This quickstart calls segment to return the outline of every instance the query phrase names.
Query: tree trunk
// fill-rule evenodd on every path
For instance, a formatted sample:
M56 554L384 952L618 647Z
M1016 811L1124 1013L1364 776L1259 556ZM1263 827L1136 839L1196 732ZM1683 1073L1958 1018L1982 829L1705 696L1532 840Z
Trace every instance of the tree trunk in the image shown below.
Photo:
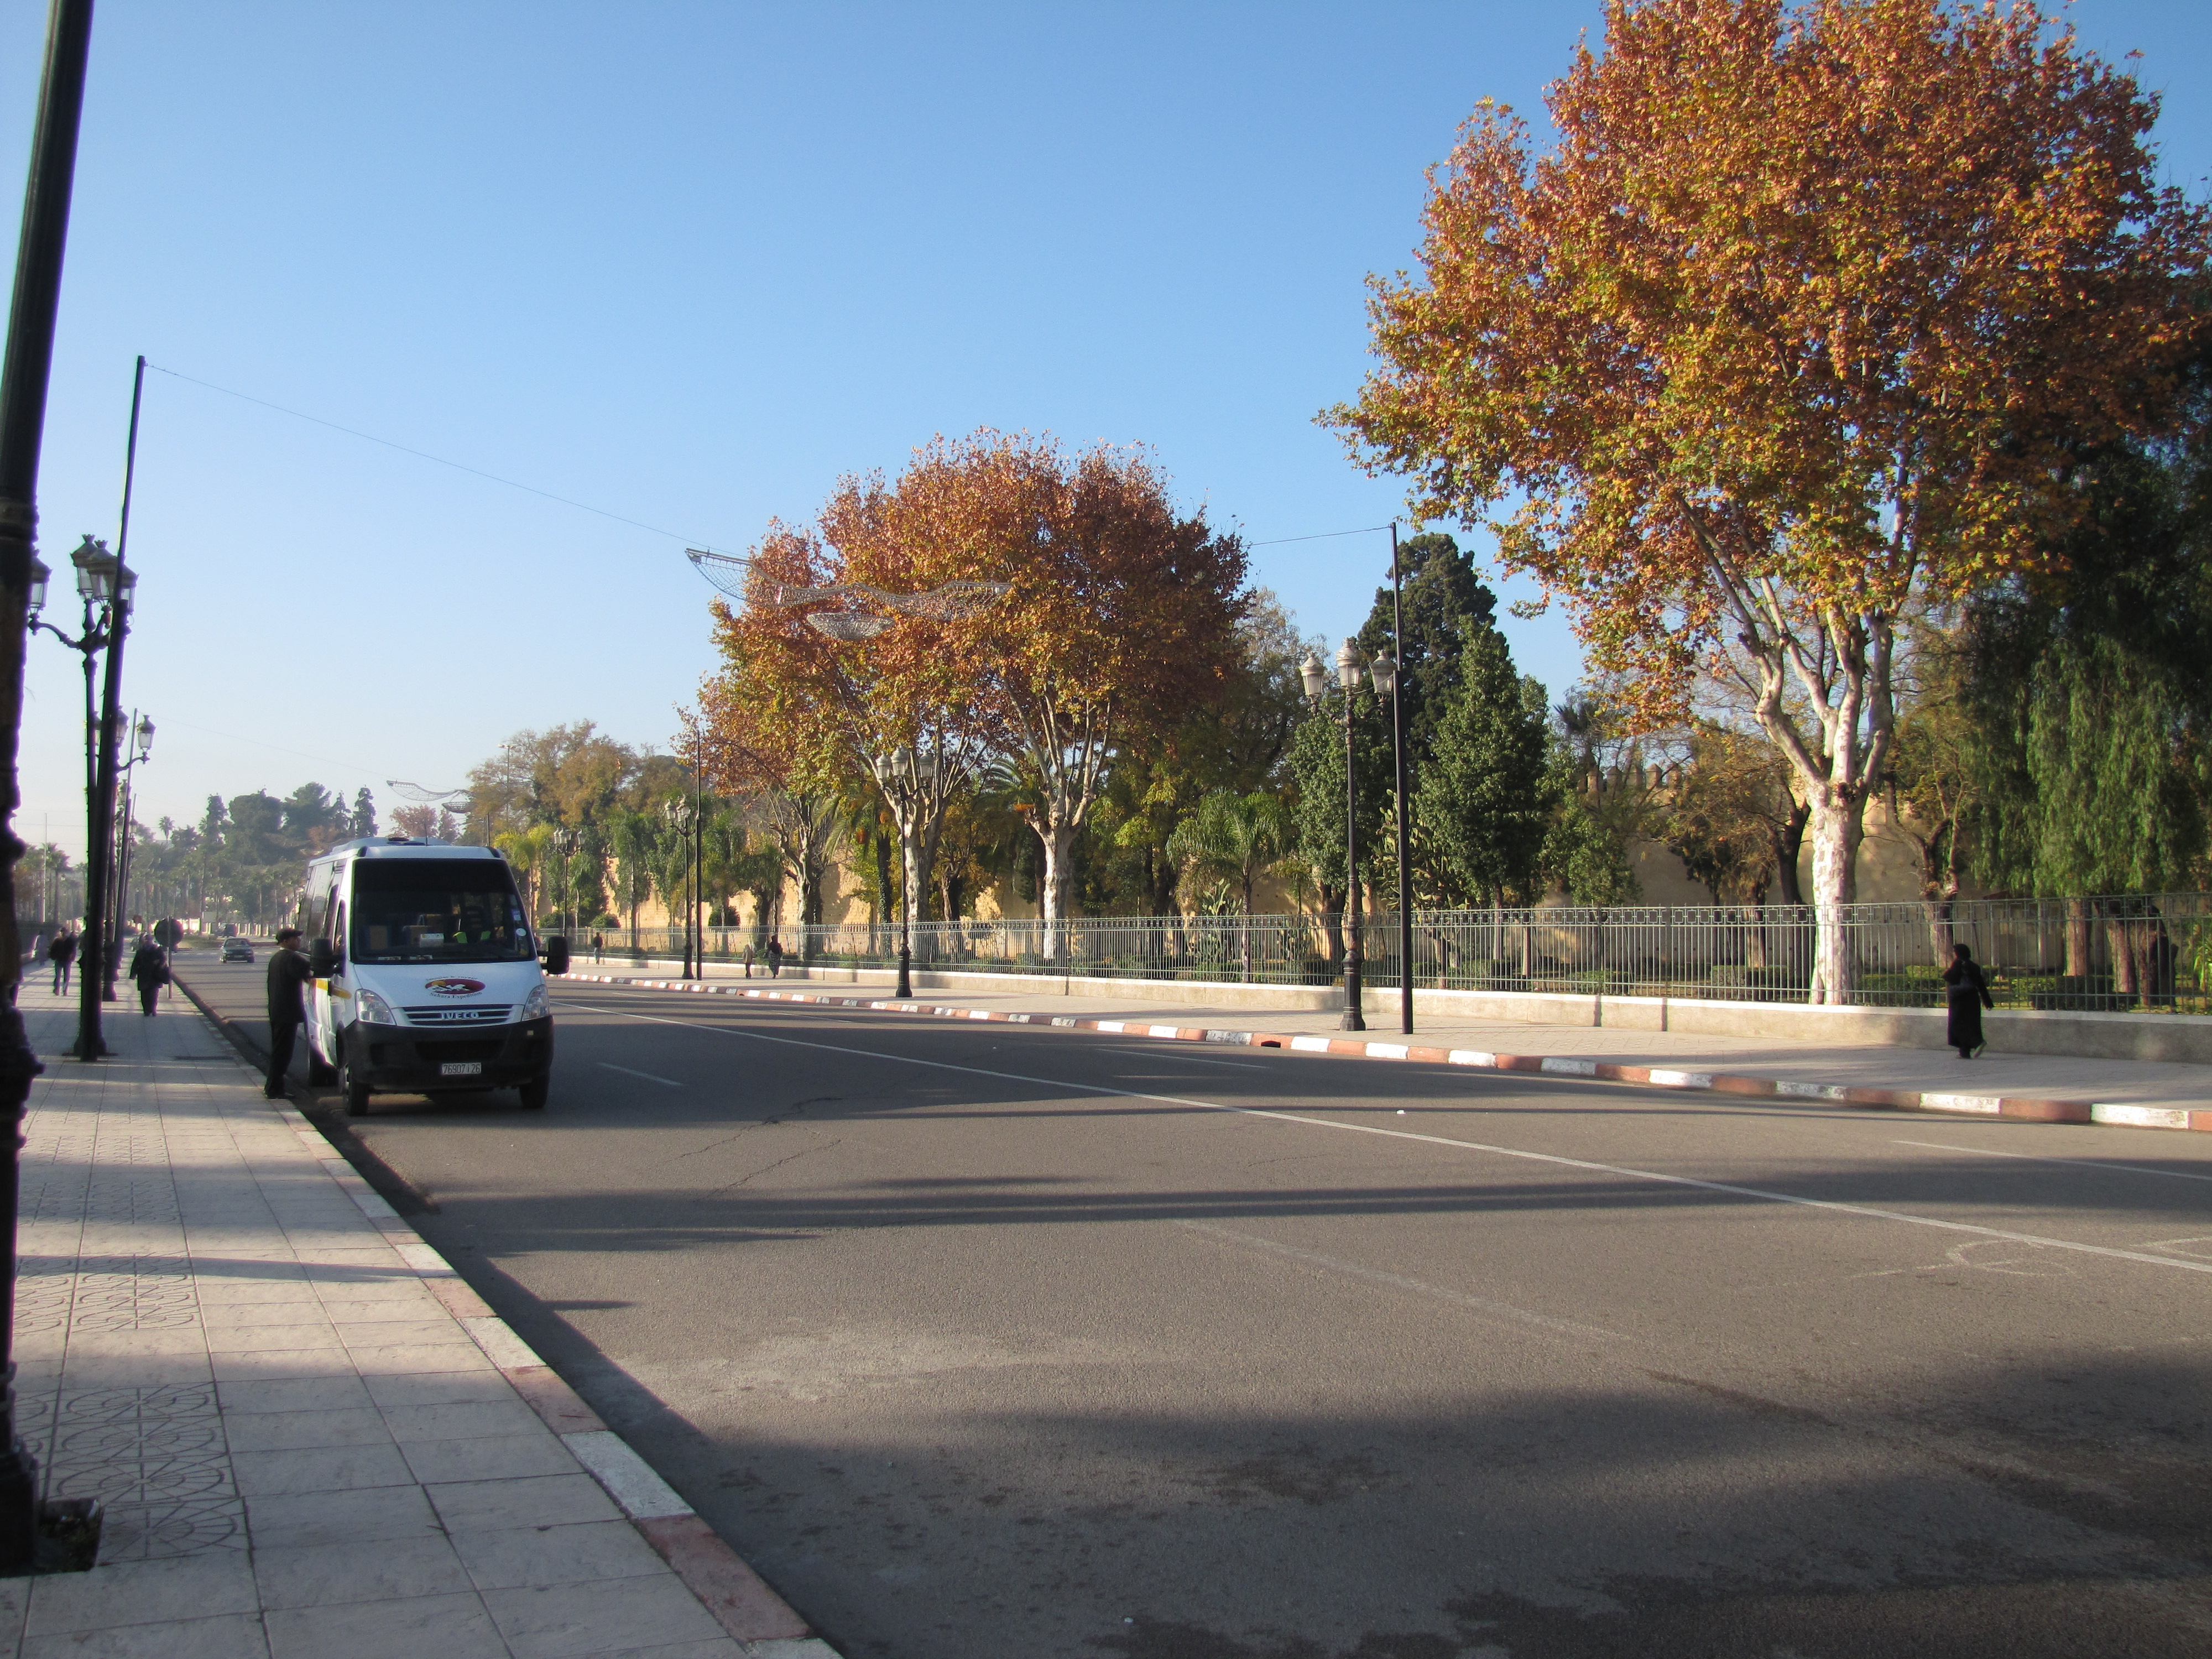
M883 835L878 829L870 834L876 866L875 919L878 925L888 925L892 920L895 901L890 866L890 839Z
M1828 787L1814 790L1809 831L1814 845L1812 903L1815 913L1814 957L1808 1001L1814 1004L1846 1005L1852 1001L1859 977L1856 953L1842 908L1856 902L1856 860L1863 834L1863 799Z
M1044 868L1040 882L1040 904L1043 922L1041 955L1045 961L1060 961L1063 956L1063 941L1073 872L1072 848L1077 832L1074 827L1058 823L1048 823L1042 813L1033 815L1030 821L1042 842Z
M1806 902L1799 873L1799 860L1811 813L1810 805L1804 802L1794 802L1792 813L1773 833L1777 859L1777 878L1783 903L1801 908Z
M1341 973L1345 946L1341 917L1345 904L1344 890L1334 889L1324 882L1317 882L1321 902L1321 921L1325 941L1329 973L1333 979Z
M902 921L915 948L915 956L927 957L927 939L914 937L914 932L924 921L924 903L931 881L931 849L918 823L910 828L902 828L900 836L902 888L900 896Z
M2069 978L2083 979L2091 972L2091 926L2088 905L2086 898L2074 897L2065 901L2065 953L2064 973Z

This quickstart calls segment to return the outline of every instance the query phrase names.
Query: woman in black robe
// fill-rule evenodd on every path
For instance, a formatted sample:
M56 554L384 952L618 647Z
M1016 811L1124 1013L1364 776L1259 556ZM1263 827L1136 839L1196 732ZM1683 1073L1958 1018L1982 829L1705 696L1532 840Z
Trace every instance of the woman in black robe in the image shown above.
M1995 1006L1982 970L1972 957L1968 946L1962 943L1954 945L1954 959L1942 975L1947 987L1948 1019L1947 1042L1957 1048L1961 1059L1970 1059L1985 1044L1981 1016L1983 1008Z

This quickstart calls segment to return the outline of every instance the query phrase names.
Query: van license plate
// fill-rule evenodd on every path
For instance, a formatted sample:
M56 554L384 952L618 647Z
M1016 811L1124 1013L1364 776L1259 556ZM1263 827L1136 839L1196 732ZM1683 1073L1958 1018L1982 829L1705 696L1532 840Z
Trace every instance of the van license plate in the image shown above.
M483 1068L481 1062L447 1062L441 1065L441 1075L444 1077L469 1077L480 1075Z

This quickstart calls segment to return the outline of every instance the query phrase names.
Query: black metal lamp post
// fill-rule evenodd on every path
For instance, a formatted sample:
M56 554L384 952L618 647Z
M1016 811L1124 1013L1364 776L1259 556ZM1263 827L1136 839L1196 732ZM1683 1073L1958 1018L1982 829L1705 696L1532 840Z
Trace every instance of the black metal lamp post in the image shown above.
M112 891L113 895L108 926L102 1000L117 1001L122 939L129 921L128 903L133 813L128 774L132 769L149 759L155 729L150 719L142 717L131 728L137 753L116 765L116 771L121 787L121 800L112 859ZM119 735L116 747L122 747Z
M663 802L663 816L671 831L679 837L685 864L684 876L680 886L680 901L684 909L683 978L692 978L690 896L690 866L692 860L692 843L696 810L692 801L678 795Z
M1407 744L1398 660L1393 659L1388 690L1391 702L1395 788L1401 1033L1413 1032L1413 916L1411 902ZM1402 610L1402 587L1397 526L1395 520L1390 524L1394 643L1402 647L1405 638ZM1378 690L1383 689L1382 678L1377 678Z
M104 885L99 823L99 742L94 684L99 653L109 645L116 619L111 608L117 560L103 544L88 534L72 556L82 610L81 634L74 638L40 616L48 598L52 572L43 561L32 555L27 603L27 627L32 632L45 630L82 655L84 678L85 781L88 820L84 908L88 925L96 912ZM96 1000L92 1012L93 1054L100 1053ZM89 957L83 964L88 977L93 970ZM84 1033L81 1029L78 1051L84 1051Z
M1397 872L1401 1032L1413 1032L1409 855L1407 790L1400 684L1400 665L1395 653L1387 647L1377 654L1370 665L1370 679L1378 696L1389 700L1392 710L1395 790L1395 842Z
M21 846L10 826L18 793L16 772L24 661L30 629L18 626L26 618L37 525L36 489L93 13L92 0L52 0L3 356L0 354L0 886L9 895L0 969L0 1573L18 1574L33 1565L39 1515L35 1460L16 1433L12 1350L20 1127L31 1084L44 1069L26 1041L15 997L21 969L14 924L14 872Z
M579 844L579 833L574 827L562 826L554 831L553 845L560 858L561 904L559 911L563 935L574 933L574 917L570 907L573 902L574 885L571 869L572 857Z
M1338 678L1345 696L1346 877L1345 971L1346 1001L1341 1029L1364 1031L1363 994L1362 901L1358 864L1356 726L1353 699L1365 672L1377 694L1395 699L1399 667L1395 655L1386 648L1370 664L1352 638L1346 639L1337 656ZM1315 653L1310 652L1300 671L1309 700L1317 708L1328 690L1328 670ZM1402 908L1405 884L1406 836L1401 804L1398 845ZM1409 989L1405 1028L1411 1030Z

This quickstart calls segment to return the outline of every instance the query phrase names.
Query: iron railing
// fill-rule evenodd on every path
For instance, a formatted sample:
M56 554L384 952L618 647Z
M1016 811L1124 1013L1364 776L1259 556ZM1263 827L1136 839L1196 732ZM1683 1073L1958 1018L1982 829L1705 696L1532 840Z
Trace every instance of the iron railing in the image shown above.
M1866 1006L1938 1006L1954 942L1966 944L1988 975L1999 1007L2212 1013L2212 894L1855 904L1837 908L1856 980L1850 1000ZM1413 981L1419 988L1776 1002L1806 1000L1818 922L1811 907L1576 907L1416 912ZM1342 927L1330 918L1278 916L1077 917L1051 927L1036 919L917 924L911 939L917 969L1316 986L1341 980ZM786 961L795 965L888 968L896 964L900 930L886 923L778 928ZM1364 918L1361 937L1368 988L1385 990L1399 983L1397 919L1386 912ZM613 959L680 957L680 929L600 929ZM750 951L765 973L765 930L710 927L704 934L707 960L737 963ZM574 936L586 960L592 930Z

